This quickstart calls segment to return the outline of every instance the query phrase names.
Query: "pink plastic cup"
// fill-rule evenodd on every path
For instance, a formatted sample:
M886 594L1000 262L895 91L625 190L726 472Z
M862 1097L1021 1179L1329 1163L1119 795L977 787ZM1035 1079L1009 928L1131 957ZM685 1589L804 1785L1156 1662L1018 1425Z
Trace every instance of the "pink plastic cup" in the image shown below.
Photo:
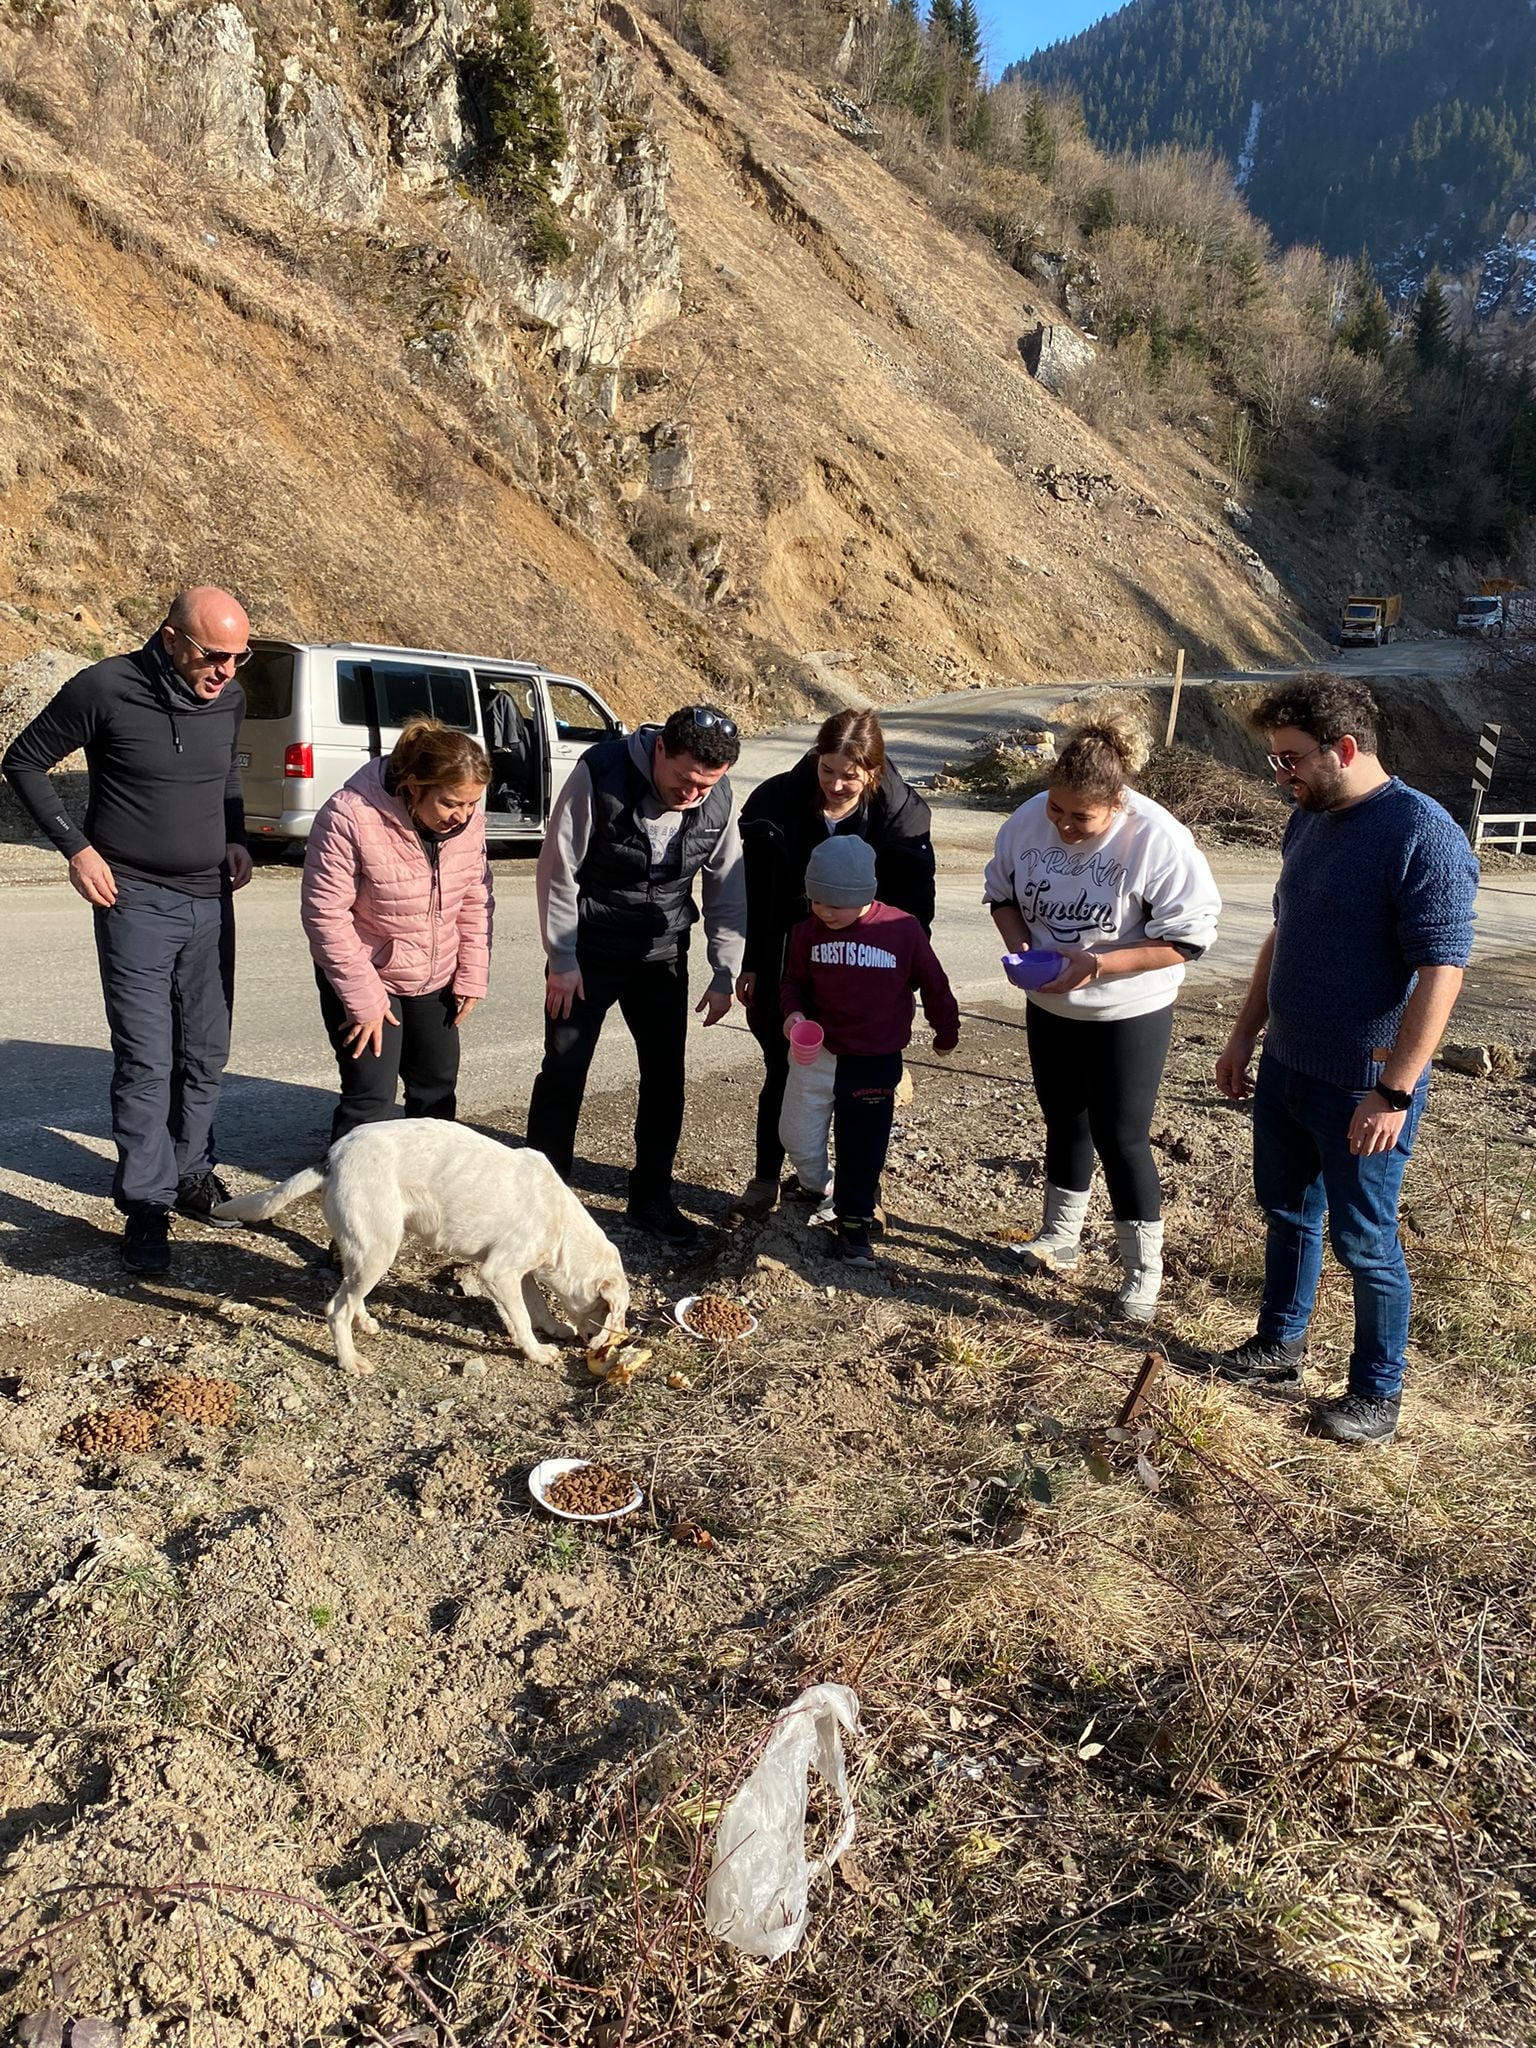
M819 1024L809 1020L802 1020L791 1027L790 1040L792 1058L800 1064L814 1064L824 1043L824 1030Z

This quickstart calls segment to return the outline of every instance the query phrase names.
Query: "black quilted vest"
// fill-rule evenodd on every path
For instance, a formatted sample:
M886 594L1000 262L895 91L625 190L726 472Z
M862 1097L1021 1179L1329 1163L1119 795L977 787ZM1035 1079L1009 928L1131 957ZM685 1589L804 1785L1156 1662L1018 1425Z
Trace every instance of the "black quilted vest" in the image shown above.
M729 821L732 799L729 778L723 776L698 807L686 810L661 867L652 869L650 843L636 813L652 789L632 762L628 737L598 743L583 755L594 791L591 838L576 878L579 886L579 953L613 964L673 960L698 914L691 883L714 850Z

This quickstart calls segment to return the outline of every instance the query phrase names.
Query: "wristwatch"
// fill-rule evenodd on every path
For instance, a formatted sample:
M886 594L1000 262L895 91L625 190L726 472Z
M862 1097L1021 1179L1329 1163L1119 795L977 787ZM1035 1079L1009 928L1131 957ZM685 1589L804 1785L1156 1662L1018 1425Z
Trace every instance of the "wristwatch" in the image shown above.
M1388 1105L1395 1112L1406 1112L1411 1108L1413 1099L1412 1092L1390 1087L1379 1081L1374 1086L1374 1090Z

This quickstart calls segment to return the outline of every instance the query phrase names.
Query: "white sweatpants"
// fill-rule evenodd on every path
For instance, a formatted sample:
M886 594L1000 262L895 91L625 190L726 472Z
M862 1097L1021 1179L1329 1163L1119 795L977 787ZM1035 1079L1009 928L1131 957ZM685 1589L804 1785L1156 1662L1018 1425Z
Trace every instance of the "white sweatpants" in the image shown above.
M823 1194L829 1193L832 1185L829 1153L837 1059L822 1045L813 1064L802 1064L791 1057L779 1125L779 1138L803 1188Z

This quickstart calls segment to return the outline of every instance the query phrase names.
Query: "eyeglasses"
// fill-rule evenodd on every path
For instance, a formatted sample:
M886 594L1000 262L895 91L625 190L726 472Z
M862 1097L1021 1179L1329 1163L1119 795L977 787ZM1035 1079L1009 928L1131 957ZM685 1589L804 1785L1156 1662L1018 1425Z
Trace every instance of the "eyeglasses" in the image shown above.
M737 739L739 730L737 723L723 713L708 706L695 705L687 708L684 715L700 730L718 729L727 740Z
M1278 753L1267 753L1266 758L1273 772L1290 774L1299 763L1319 753L1332 750L1332 743L1319 745L1300 753L1289 751Z
M184 641L193 648L203 661L213 665L232 664L237 670L247 664L252 657L253 650L248 646L240 651L226 650L215 650L204 647L182 628L173 628Z

